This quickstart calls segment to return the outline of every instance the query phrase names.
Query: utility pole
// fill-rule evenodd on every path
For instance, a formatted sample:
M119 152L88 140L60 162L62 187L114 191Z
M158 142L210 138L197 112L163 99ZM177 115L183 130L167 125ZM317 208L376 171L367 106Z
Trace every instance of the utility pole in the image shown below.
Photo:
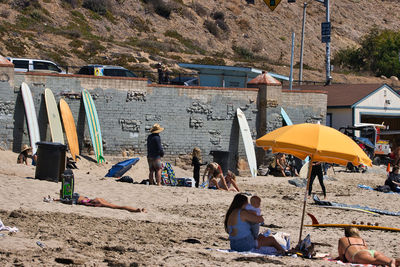
M306 12L307 2L304 2L303 9L303 14L302 31L301 41L300 58L300 62L299 79L299 85L303 84L302 83L303 65L303 52L304 42L305 28L306 16Z
M294 53L294 45L295 33L293 30L292 35L291 52L291 60L290 67L289 84L290 90L292 90L293 78L293 69Z
M331 74L330 53L331 32L330 17L330 15L329 0L315 0L325 5L326 11L326 22L321 24L321 34L322 36L321 41L326 44L326 57L325 61L326 65L326 80L325 85L330 85L332 79Z

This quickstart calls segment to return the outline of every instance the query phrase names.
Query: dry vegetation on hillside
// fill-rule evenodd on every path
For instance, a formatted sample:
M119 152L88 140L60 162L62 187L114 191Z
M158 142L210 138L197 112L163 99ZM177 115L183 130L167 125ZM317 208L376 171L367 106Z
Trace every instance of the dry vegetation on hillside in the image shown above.
M272 13L262 0L256 0L254 6L243 0L113 0L0 0L0 54L7 56L43 58L55 61L62 65L79 66L88 63L102 63L122 65L134 70L140 69L154 71L154 64L161 61L169 65L172 71L177 70L176 62L184 62L227 65L251 66L288 75L290 60L291 31L296 32L295 62L299 61L302 10L303 0L290 5L284 0ZM358 44L359 39L375 25L383 29L399 30L400 2L396 1L356 0L331 0L332 42L332 56L339 49ZM325 80L324 67L325 45L320 42L320 25L325 19L325 7L315 0L310 0L307 10L306 34L304 54L304 79L321 81ZM379 81L379 78L350 75L333 72L335 82L368 82ZM295 69L295 79L299 75Z

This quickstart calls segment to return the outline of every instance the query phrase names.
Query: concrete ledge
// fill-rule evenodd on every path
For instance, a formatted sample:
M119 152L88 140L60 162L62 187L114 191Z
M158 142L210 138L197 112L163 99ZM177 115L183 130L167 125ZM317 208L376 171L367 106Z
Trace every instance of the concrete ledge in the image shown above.
M324 94L328 94L328 91L322 90L293 90L283 89L282 92L287 93L311 93Z
M16 73L25 75L40 76L44 76L63 77L68 77L83 78L98 79L117 80L127 80L142 81L146 81L149 79L145 78L123 77L105 76L103 76L85 75L75 74L61 74L57 73L39 72L31 71L29 72L16 72Z
M173 85L155 84L149 84L146 86L151 87L157 87L176 88L191 89L210 90L214 90L233 91L259 91L259 89L257 88L242 88L224 87L215 87L197 86L191 86L177 85Z

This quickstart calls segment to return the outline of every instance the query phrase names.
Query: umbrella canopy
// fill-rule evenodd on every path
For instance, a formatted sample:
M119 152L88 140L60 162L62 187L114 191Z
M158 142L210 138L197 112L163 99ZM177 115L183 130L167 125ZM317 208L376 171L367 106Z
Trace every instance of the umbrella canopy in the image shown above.
M309 155L314 161L318 161L345 165L349 162L356 166L362 164L371 166L371 160L360 147L360 146L349 137L333 128L317 124L304 123L279 128L271 132L256 140L256 145L265 149L272 149L273 154L278 152L291 154L301 159L305 159Z
M304 159L309 156L311 163L316 161L340 164L345 166L349 162L356 166L362 164L372 166L371 160L359 146L349 137L333 128L317 124L304 123L282 127L271 132L256 140L256 145L265 149L272 149L273 153L281 152L291 154L301 159ZM301 240L306 204L307 194L310 182L311 168L309 168L306 190L304 197L303 208L300 229L299 244Z

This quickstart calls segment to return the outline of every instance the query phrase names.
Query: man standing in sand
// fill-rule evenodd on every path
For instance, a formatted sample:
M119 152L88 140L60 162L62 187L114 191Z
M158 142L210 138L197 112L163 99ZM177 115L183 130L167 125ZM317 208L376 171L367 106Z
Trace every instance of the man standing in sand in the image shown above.
M161 158L165 155L161 143L160 135L158 134L164 130L157 122L150 130L151 134L147 137L147 157L149 168L149 184L155 184L153 177L153 174L155 174L156 183L160 186L161 184L161 173L162 169Z

